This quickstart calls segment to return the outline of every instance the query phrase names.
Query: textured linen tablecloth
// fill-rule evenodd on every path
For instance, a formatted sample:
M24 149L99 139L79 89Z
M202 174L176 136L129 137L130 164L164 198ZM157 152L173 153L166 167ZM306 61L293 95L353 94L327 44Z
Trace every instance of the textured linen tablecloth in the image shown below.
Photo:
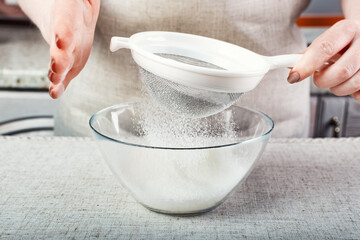
M248 178L227 201L212 212L194 217L174 217L151 212L140 205L124 190L105 164L93 140L86 138L33 138L1 137L0 142L0 239L41 239L48 238L73 239L96 238L127 239L237 239L241 238L254 239L322 239L327 238L360 239L360 138L340 139L275 139L271 140L258 164Z

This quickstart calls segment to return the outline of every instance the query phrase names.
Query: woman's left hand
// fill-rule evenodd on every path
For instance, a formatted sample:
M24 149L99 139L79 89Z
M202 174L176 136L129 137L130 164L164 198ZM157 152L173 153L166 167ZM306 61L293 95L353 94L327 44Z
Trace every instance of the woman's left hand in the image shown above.
M312 43L306 50L303 56L291 71L288 78L289 83L299 82L313 74L314 74L314 82L317 87L322 88L329 88L334 95L341 96L350 95L355 99L360 102L360 20L342 20L334 25L312 42ZM327 62L329 65L324 67Z

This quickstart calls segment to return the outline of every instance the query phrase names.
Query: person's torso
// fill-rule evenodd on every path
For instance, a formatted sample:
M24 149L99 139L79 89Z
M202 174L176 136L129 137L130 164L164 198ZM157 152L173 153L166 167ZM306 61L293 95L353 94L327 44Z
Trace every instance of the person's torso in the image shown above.
M61 102L58 114L59 130L71 134L87 134L86 128L70 129L73 133L66 130L66 118L83 118L82 122L93 113L103 107L122 102L135 100L140 94L141 83L138 78L138 70L128 51L124 50L115 54L111 54L108 49L111 36L119 36L128 37L137 32L154 30L183 32L205 36L233 43L264 55L271 55L300 52L305 49L305 42L300 32L295 25L295 21L308 4L310 0L271 0L267 1L253 0L226 0L222 1L204 0L186 0L182 1L166 0L107 0L102 2L98 23L97 35L95 39L94 46L89 62L80 76L74 79ZM276 123L284 123L277 136L298 136L302 134L297 129L292 133L285 129L301 125L305 125L304 118L308 111L307 107L293 108L300 103L305 105L308 100L308 83L289 85L286 81L287 69L270 72L256 89L244 95L238 103L264 111L274 118ZM293 123L289 122L286 118L292 119ZM278 113L281 108L284 114Z
M126 1L106 0L102 6L98 21L99 29L108 41L112 35L129 36L137 32L155 30L185 32L214 38L234 43L263 54L269 53L273 54L273 49L282 44L283 46L298 44L303 39L298 39L299 36L288 31L294 26L295 21L308 4L310 0L272 0L268 1L256 0L225 0L221 1L205 0L187 0L183 1L165 0L130 0ZM267 41L276 39L277 43L272 44Z

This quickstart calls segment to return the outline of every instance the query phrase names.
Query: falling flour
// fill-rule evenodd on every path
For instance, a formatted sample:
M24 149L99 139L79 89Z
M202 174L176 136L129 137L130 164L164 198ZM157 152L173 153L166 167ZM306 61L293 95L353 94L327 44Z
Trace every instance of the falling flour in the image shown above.
M130 190L139 202L155 210L171 213L189 213L203 211L218 205L247 174L252 166L257 156L258 143L217 148L201 148L237 142L239 139L232 120L227 119L227 115L223 113L219 119L215 117L204 119L191 119L165 112L149 99L139 105L133 119L133 125L137 126L133 137L121 140L128 142L150 146L164 147L168 149L158 149L139 147L128 145L116 145L122 155L120 161L108 161L124 186ZM197 147L200 149L169 149L170 148L193 148Z
M168 111L175 113L178 115L183 115L192 118L206 117L220 112L235 103L243 93L233 93L214 91L201 88L196 88L175 82L170 79L162 78L140 67L140 78L150 96L155 99L157 103L162 106ZM171 54L156 54L164 58L194 66L205 68L226 70L225 69L213 64L196 59L188 57Z

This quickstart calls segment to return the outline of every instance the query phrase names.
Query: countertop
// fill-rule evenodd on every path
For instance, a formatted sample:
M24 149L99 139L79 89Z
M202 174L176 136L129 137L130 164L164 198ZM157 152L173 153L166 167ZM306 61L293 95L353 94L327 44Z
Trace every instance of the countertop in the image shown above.
M49 85L49 81L47 77L49 58L49 48L47 44L43 39L39 30L34 27L24 26L5 25L1 24L0 29L0 88L19 89L41 89L46 90Z
M97 238L120 239L264 239L272 238L295 239L322 239L327 238L360 239L360 138L322 139L271 139L262 157L248 178L227 201L211 212L196 217L175 217L154 213L139 205L122 187L107 167L98 150L95 142L89 138L41 137L0 137L0 239L46 239L51 238L70 239Z

